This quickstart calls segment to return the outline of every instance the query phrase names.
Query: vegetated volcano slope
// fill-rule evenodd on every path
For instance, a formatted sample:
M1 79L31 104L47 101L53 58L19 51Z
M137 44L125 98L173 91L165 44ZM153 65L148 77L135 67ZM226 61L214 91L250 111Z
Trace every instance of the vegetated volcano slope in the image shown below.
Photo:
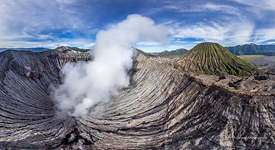
M255 70L256 68L257 67L237 57L220 45L216 43L212 43L206 42L204 43L199 44L190 50L189 51L189 52L182 56L178 63L181 69L186 71L198 73L203 74L214 74L219 76L224 75L246 76L251 75Z
M215 86L206 87L198 83L190 76L165 64L161 64L140 53L135 60L133 69L129 72L131 76L131 84L108 102L102 102L91 108L90 113L82 118L74 118L55 111L53 102L50 97L50 83L59 84L59 66L64 65L63 57L68 61L73 61L74 55L54 51L58 57L48 53L41 53L37 54L31 53L10 51L5 53L0 53L2 74L0 87L0 115L1 119L0 134L0 148L16 148L49 149L54 148L77 149L148 149L152 148L165 149L224 149L228 148L267 149L274 148L274 135L275 130L274 123L275 105L273 96L257 96L237 95ZM38 78L32 75L24 76L24 65L33 66L44 66Z

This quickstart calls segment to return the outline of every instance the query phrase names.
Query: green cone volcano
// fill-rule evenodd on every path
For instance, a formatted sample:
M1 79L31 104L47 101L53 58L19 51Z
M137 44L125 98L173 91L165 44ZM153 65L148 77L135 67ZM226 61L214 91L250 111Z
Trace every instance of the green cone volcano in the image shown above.
M231 53L226 49L219 44L217 43L212 43L206 42L197 45L184 55L181 58L178 62L182 70L189 71L196 73L207 74L214 74L219 76L224 75L246 76L250 75L254 72L257 67L252 64L245 61L239 58Z

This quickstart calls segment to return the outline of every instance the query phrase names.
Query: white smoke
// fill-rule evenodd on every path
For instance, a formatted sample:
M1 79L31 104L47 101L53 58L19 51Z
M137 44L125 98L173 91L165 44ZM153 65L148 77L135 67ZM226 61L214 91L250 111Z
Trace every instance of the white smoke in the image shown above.
M112 95L116 94L118 90L129 85L129 77L127 72L132 66L132 59L134 52L133 46L140 40L147 41L147 40L159 42L167 42L167 31L163 26L154 24L154 21L149 18L135 14L127 16L127 19L115 25L111 25L109 29L105 31L99 31L96 37L95 47L92 52L94 59L93 61L89 62L69 63L65 65L62 71L64 75L64 83L59 88L55 90L54 96L58 103L57 105L58 109L65 111L74 116L81 116L87 114L90 107L101 101L109 100Z

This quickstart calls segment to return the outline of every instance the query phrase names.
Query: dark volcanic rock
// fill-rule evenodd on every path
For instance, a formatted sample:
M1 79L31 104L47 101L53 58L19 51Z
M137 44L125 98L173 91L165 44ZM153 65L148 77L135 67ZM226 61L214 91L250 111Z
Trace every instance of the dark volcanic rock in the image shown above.
M267 80L269 78L266 76L256 76L255 79L258 80Z
M238 86L231 82L227 83L229 84L229 87L236 87Z
M221 76L220 78L219 76L219 80L222 80L227 78L225 76Z
M118 95L108 102L102 102L93 107L88 115L81 118L75 118L55 111L53 101L50 95L52 84L59 85L60 81L59 72L64 64L71 61L88 60L92 59L88 53L71 53L56 51L37 53L18 51L5 51L0 54L0 121L0 148L23 149L53 149L58 148L73 149L187 149L274 149L274 133L275 96L252 96L235 94L216 86L204 86L196 82L188 75L165 64L161 64L141 54L135 60L135 66L131 72L131 83L129 87L122 90Z

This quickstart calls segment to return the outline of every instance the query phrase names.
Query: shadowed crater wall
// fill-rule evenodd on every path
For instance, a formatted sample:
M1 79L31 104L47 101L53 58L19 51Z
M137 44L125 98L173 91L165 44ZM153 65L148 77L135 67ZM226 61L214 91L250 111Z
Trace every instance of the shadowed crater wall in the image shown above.
M238 95L215 86L207 87L194 81L190 76L165 64L161 64L142 54L138 55L134 60L134 67L129 73L131 77L131 84L108 102L102 102L91 108L89 114L79 118L75 118L62 113L57 113L51 96L52 90L51 86L57 86L61 83L60 70L67 62L90 61L92 57L87 53L83 53L72 51L50 51L38 53L8 50L0 54L0 148L53 149L147 149L224 149L228 148L269 149L274 148L274 117L275 111L274 96L256 96Z

